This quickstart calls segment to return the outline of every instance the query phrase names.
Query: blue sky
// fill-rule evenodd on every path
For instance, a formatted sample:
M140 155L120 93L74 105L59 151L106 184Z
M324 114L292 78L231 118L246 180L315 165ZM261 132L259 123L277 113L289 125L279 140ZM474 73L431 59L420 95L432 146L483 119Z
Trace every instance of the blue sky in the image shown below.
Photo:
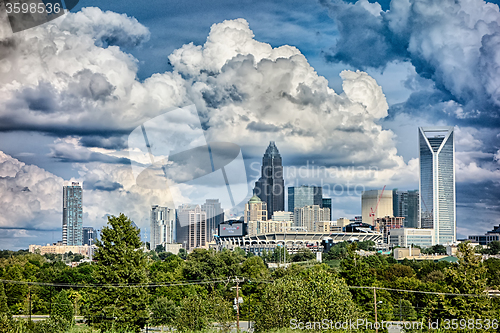
M487 231L499 222L500 96L500 13L495 3L480 1L394 0L381 2L305 1L152 1L147 6L135 1L82 1L68 15L36 28L12 35L4 21L0 31L0 71L0 152L0 210L6 212L0 222L0 248L26 248L29 243L51 243L60 239L62 183L73 180L84 182L84 224L100 228L109 214L128 214L147 232L149 204L203 203L205 198L222 196L213 180L202 179L198 184L179 184L169 193L139 186L129 163L148 164L138 150L132 149L129 133L142 124L172 109L196 105L207 141L232 141L241 147L247 173L248 191L239 197L249 197L253 181L258 176L254 170L270 140L276 141L288 171L287 184L322 184L347 190L341 194L333 193L333 218L360 215L360 197L346 192L355 185L371 188L418 189L418 166L417 126L456 125L457 223L459 237ZM331 174L297 176L293 171L304 165L331 170ZM194 138L188 133L173 127L174 137ZM192 146L193 140L171 147L173 151ZM241 204L232 213L241 211Z

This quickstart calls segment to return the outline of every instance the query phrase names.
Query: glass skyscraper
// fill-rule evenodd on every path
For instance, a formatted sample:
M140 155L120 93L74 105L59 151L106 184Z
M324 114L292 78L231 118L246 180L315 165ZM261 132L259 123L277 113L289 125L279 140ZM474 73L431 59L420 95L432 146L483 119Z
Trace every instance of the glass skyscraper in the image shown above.
M282 160L274 141L271 141L264 155L261 170L261 176L258 181L255 182L254 194L267 204L268 215L268 219L270 219L275 211L284 211L284 184Z
M402 191L397 190L399 189L393 189L393 217L404 217L404 227L409 228L419 228L419 194L418 190Z
M206 231L207 229L207 241L212 241L213 237L217 234L219 224L224 223L224 212L218 199L207 199L205 203L201 207L202 211L206 212L207 224Z
M434 228L435 240L437 244L451 243L456 241L456 216L455 193L455 178L454 135L454 127L419 127L419 137L420 159L420 182L419 186L420 200L420 224L421 228Z
M82 188L78 182L72 182L70 186L63 186L63 205L62 238L63 245L74 246L79 246L83 245L83 232L82 209Z
M322 187L314 186L303 185L299 187L288 187L288 211L293 213L295 208L301 208L307 206L317 205L323 208Z

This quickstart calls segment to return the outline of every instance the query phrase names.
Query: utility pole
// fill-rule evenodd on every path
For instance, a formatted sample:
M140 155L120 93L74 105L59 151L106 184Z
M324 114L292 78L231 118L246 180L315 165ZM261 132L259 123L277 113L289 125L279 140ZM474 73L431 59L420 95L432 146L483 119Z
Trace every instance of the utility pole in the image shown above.
M375 318L375 332L378 333L378 329L377 314L377 306L376 293L376 289L374 286L373 290L374 294L374 302Z
M242 279L240 279L236 276L233 280L234 283L236 283L236 287L231 287L236 289L236 301L237 319L237 331L238 333L240 329L239 320L239 313L240 315L239 308L239 283L244 282L244 278Z

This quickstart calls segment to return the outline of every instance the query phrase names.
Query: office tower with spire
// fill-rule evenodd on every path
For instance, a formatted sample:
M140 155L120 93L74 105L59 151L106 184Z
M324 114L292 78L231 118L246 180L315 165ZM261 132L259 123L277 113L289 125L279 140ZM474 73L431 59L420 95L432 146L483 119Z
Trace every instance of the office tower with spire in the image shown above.
M83 216L82 207L82 188L79 182L72 182L71 185L63 186L63 210L62 233L62 241L63 245L74 246L79 246L83 245L83 227L82 214Z
M456 210L455 187L455 165L454 142L454 127L420 127L418 131L419 135L420 170L419 194L420 192L420 224L421 228L425 228L434 229L434 239L437 244L444 244L451 243L456 241Z
M285 195L284 190L284 184L282 160L281 156L276 146L274 141L271 141L264 154L262 163L260 179L255 183L254 194L267 204L268 219L270 219L275 211L284 211L284 199Z

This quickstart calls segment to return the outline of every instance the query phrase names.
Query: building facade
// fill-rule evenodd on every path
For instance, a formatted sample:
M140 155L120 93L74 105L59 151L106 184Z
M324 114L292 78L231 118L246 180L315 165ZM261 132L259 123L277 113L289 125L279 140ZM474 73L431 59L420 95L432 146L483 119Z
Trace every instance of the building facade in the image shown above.
M150 212L150 249L155 250L158 245L172 244L175 243L175 231L176 225L175 220L175 209L153 205Z
M477 243L481 245L486 245L493 241L500 241L500 225L495 227L492 231L488 231L485 235L471 235L467 237L469 241Z
M83 227L83 245L94 245L97 238L97 234L94 228L92 227Z
M317 205L323 208L322 188L317 186L312 186L305 185L298 187L288 187L288 211L293 212L295 208L301 208L307 206Z
M422 247L429 247L435 244L434 235L434 230L430 229L399 228L401 229L395 229L390 231L389 242L392 246L407 247L411 245L416 245Z
M275 221L293 221L293 212L283 211L277 211L273 213L272 220Z
M82 215L83 217L82 202L82 188L79 182L72 182L71 185L63 186L63 210L62 233L62 241L63 245L72 246L83 246L83 222Z
M330 221L330 210L327 208L322 208L318 205L312 205L294 209L294 222L293 227L299 227L303 228L308 232L315 232L316 222Z
M329 209L331 214L332 214L332 199L330 198L322 198L322 208L327 208ZM330 220L332 220L332 216L330 216Z
M408 191L400 191L397 189L393 189L393 216L398 217L405 217L404 226L408 228L419 228L419 194L418 190Z
M201 207L202 211L206 212L207 222L207 241L211 241L217 233L218 227L224 220L224 212L218 199L207 199L205 203Z
M268 219L267 203L261 200L258 196L254 195L245 206L244 217L244 222L247 223L250 221L267 221Z
M284 233L290 230L292 226L293 222L291 221L277 221L270 220L266 221L249 221L247 225L248 236L252 236L269 233Z
M391 231L395 229L399 229L404 227L404 217L403 217L384 216L386 217L378 218L375 221L375 230L383 234L383 239L384 243L388 244L389 243L389 239L388 238Z
M200 205L190 205L186 204L178 207L177 212L177 221L176 225L177 231L176 242L182 244L187 251L189 251L195 248L204 248L207 244L206 212L202 211Z
M373 225L375 220L380 217L392 216L393 212L393 204L392 191L388 190L370 190L362 192L362 222Z
M420 170L420 181L419 185L420 201L420 228L433 229L435 234L434 241L438 244L450 244L456 241L455 167L454 138L454 131L453 127L420 127L418 131L419 135Z
M274 141L271 141L263 157L260 179L255 183L254 194L258 196L267 206L267 219L270 219L275 211L284 211L285 193L283 173L282 159L276 146Z

